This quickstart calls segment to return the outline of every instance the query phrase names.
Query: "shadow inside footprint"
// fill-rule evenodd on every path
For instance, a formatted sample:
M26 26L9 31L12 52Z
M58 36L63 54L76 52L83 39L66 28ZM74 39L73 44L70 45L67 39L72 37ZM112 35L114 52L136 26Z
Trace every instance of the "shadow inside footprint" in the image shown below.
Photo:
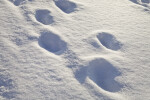
M77 8L76 4L70 1L66 0L54 0L55 3L57 7L61 9L61 10L66 13L70 13L76 10L74 9Z
M78 71L77 69L75 73L75 77L82 85L85 81L87 76L88 78L89 76L89 80L90 79L100 87L106 91L112 92L116 92L120 90L123 86L115 80L116 77L122 74L114 67L116 66L114 66L106 60L102 58L98 58L100 59L96 59L90 62L88 66L84 67L85 66L80 66L80 68Z
M64 41L57 35L51 32L43 32L39 39L39 45L43 48L51 52L56 54L60 54L65 50L67 45L65 41Z
M81 66L80 65L80 69L76 70L75 74L75 78L82 84L84 83L87 76L87 67Z
M140 5L150 9L150 5L148 4L150 4L150 0L129 0L132 2Z
M33 1L31 0L8 0L11 2L16 6L18 6L24 4L28 1Z
M129 0L134 3L139 4L143 3L148 4L150 3L150 0Z
M37 21L41 22L43 24L48 25L53 23L54 21L53 22L53 18L50 14L50 11L45 9L41 9L36 11L36 15L35 16Z
M132 2L138 4L138 0L129 0Z
M26 1L24 0L8 0L11 2L16 6L18 6L24 2Z
M150 0L141 0L142 3L148 3L146 4L150 3Z
M119 50L122 46L122 44L118 41L117 40L114 36L110 34L105 32L102 32L98 34L97 37L99 41L100 41L102 45L109 49L114 50Z

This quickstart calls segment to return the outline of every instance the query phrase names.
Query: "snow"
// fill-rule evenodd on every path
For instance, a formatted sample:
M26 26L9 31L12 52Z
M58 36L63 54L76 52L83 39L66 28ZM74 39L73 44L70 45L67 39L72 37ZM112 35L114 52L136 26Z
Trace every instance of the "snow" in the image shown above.
M150 1L148 0L0 0L0 68L0 100L73 100L137 100L148 100L150 91L150 52Z

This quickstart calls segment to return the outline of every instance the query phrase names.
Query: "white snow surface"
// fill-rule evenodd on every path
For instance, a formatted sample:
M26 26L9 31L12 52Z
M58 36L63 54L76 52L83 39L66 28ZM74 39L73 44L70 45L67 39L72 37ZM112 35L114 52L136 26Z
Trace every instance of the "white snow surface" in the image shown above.
M0 100L150 100L150 0L0 0Z

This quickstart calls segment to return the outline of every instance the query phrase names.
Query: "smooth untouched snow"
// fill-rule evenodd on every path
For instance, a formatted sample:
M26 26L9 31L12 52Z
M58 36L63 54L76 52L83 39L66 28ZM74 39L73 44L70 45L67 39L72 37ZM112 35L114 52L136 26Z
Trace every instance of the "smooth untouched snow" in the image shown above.
M150 44L150 0L0 0L0 52L0 100L76 100L148 100L150 97Z

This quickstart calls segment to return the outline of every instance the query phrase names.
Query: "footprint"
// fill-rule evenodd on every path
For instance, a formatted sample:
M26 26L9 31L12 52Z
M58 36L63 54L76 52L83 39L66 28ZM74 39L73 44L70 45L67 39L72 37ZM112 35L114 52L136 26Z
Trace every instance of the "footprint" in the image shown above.
M120 49L122 46L122 45L119 41L118 42L114 36L106 32L100 32L102 33L98 33L97 37L101 44L107 48L112 50L116 50L115 51Z
M78 81L82 84L85 82L87 76L88 78L89 76L89 80L90 78L94 83L98 84L96 85L98 86L106 91L112 92L116 92L120 90L123 86L119 83L116 80L115 82L115 77L119 76L120 75L122 74L114 67L116 66L114 66L106 60L102 58L98 58L100 59L96 59L90 62L88 66L81 66L80 69L75 72L75 76Z
M138 5L139 1L140 0L129 0L133 2L133 3L137 3Z
M87 66L80 66L79 69L76 70L74 74L75 74L75 78L82 84L84 83L87 76Z
M150 4L150 0L129 0L132 2L143 6L150 9L150 5L148 4Z
M138 4L144 3L148 3L146 4L150 3L150 0L129 0L131 1Z
M150 9L150 0L141 0L141 5L149 9Z
M74 12L77 7L78 6L74 3L70 1L66 0L54 0L56 6L62 10L64 12L69 14L70 13Z
M48 25L53 23L54 22L53 18L50 14L51 12L49 10L45 9L39 9L41 10L37 10L35 16L36 20L43 24Z
M66 42L62 40L59 36L51 32L43 32L39 39L39 45L43 48L53 53L58 54L62 53L66 48L67 46Z
M114 66L106 60L102 58L98 59L96 59L90 62L88 67L87 72L88 77L100 87L107 91L111 92L115 92L119 91L122 87L121 83L120 85L116 80L115 82L115 77L119 76L121 73L114 67L116 66Z
M14 90L13 92L14 84L13 80L9 78L11 76L6 75L3 73L1 73L0 76L0 96L2 96L2 97L10 100L11 99L15 97L16 93ZM0 70L0 72L1 72L1 71Z
M18 6L24 3L25 2L27 1L25 0L8 0L10 1L16 6Z
M150 0L141 0L142 3L148 3L146 4L150 3Z

